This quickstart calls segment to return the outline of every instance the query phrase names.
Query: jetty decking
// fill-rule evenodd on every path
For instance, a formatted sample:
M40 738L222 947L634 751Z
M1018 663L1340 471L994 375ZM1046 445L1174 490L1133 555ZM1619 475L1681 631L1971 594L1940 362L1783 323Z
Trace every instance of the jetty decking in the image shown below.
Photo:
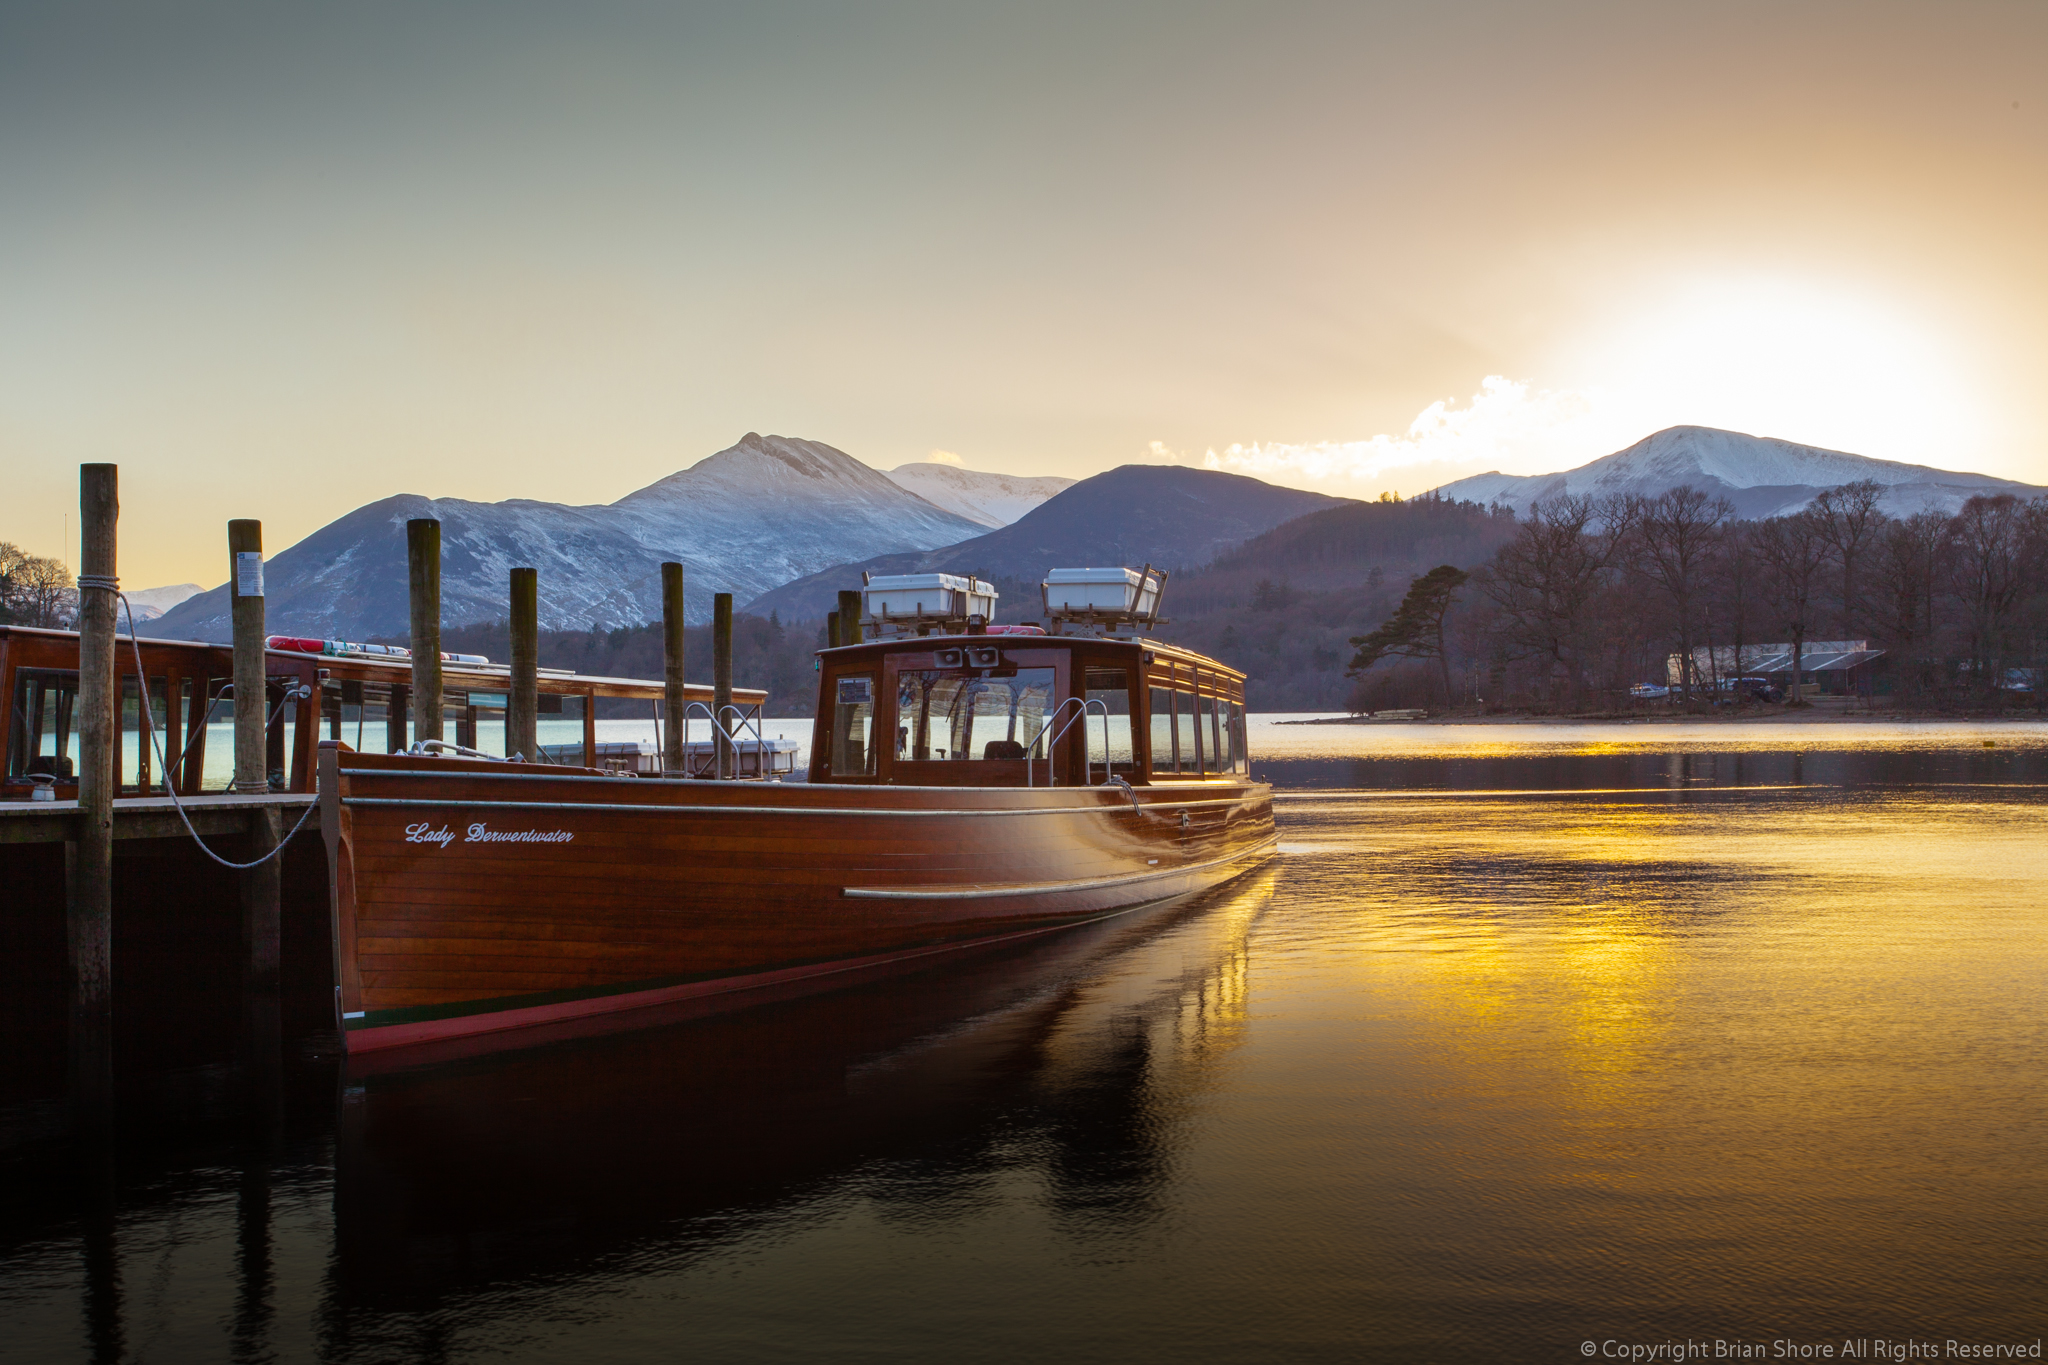
M219 794L182 797L182 803L194 829L202 837L247 835L251 832L253 815L264 810L277 810L287 831L313 806L298 837L319 834L318 797L312 792ZM0 844L64 843L76 840L83 815L79 801L0 802ZM186 829L169 797L119 798L113 802L113 839L117 841L185 836ZM246 860L223 851L233 862Z

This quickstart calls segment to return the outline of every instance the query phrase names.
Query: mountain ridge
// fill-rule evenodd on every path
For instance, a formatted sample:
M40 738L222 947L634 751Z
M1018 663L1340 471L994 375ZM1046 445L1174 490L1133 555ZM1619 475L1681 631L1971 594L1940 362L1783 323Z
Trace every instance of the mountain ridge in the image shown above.
M356 508L266 561L268 627L275 633L355 639L406 634L409 628L404 522L429 515L442 521L443 623L502 618L508 608L507 570L522 565L539 569L541 625L551 629L614 628L660 618L659 563L670 559L684 564L686 620L708 621L715 592L730 591L742 602L787 581L882 545L905 551L953 542L985 529L937 506L825 443L748 432L739 443L609 504L577 506L526 499L489 503L402 493ZM212 640L232 638L225 584L183 602L150 624L150 634Z
M1036 584L1050 567L1148 563L1171 569L1198 567L1247 539L1303 514L1345 504L1352 500L1269 484L1247 476L1169 465L1125 465L1077 482L1010 525L958 543L929 550L885 554L837 565L782 585L745 605L752 615L778 613L785 619L814 619L835 608L837 590L860 587L862 574L943 572L983 575L1005 587L1004 615L1038 613ZM1020 608L1015 595L1028 588L1030 601Z
M1011 524L1077 481L1059 476L1017 476L985 472L937 462L918 462L901 465L887 472L888 478L940 507L993 529Z
M1825 488L1871 478L1886 486L1882 509L1895 517L1930 508L1953 513L1970 495L2009 492L2028 497L2048 492L2048 488L1983 475L1887 460L1715 428L1683 425L1657 431L1632 445L1568 470L1522 476L1491 471L1444 484L1434 492L1443 497L1486 504L1504 503L1523 515L1537 502L1560 495L1658 494L1684 484L1727 498L1743 518L1760 519L1796 511Z

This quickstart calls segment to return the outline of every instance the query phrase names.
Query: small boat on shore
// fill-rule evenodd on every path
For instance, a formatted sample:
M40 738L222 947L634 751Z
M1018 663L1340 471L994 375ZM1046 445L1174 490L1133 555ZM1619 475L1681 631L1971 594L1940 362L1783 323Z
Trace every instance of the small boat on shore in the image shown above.
M995 591L982 581L927 574L871 580L862 597L866 639L821 651L808 781L782 781L766 757L731 780L637 776L626 764L600 770L322 747L319 784L332 880L340 1025L352 1054L529 1029L798 983L822 985L1105 918L1207 889L1263 863L1275 849L1270 788L1248 777L1241 673L1153 639L1163 574L1120 569L1055 571L1047 577L1045 626L990 627Z

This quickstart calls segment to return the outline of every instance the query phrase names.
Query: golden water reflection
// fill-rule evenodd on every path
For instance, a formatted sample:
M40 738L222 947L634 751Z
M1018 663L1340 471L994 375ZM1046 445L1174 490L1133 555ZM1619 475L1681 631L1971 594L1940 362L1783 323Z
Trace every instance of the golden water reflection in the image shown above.
M1863 1325L1866 1332L1998 1323L2017 1331L2032 1315L2044 1244L2027 1210L2048 1207L2043 1001L2048 998L2048 805L2026 795L1963 790L1461 797L1329 793L1282 803L1287 836L1300 851L1253 949L1320 963L1316 991L1364 1002L1385 1042L1346 1079L1393 1116L1358 1155L1385 1180L1373 1202L1411 1257L1382 1269L1410 1304L1455 1296L1473 1273L1507 1277L1538 1320L1669 1332Z
M2048 1200L2048 800L2024 780L2025 748L1950 750L1897 769L1903 749L1616 753L1602 741L1455 771L1456 755L1412 757L1439 785L1282 791L1280 859L1210 896L902 979L655 1029L416 1072L341 1077L283 1146L136 1123L103 1275L94 1282L61 1200L0 1244L0 1357L78 1359L93 1304L151 1359L482 1360L1553 1360L1578 1358L1581 1341L2029 1340L2040 1334ZM1 1189L25 1209L39 1180L25 1165Z

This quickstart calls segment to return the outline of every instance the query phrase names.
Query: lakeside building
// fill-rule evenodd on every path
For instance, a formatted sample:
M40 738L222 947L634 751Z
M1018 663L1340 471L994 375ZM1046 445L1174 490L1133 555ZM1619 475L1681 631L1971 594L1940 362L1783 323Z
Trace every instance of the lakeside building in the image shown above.
M1878 664L1886 651L1871 649L1867 640L1805 641L1796 663L1800 683L1823 693L1868 696L1890 690ZM1693 652L1694 687L1706 689L1725 688L1738 678L1768 678L1773 686L1789 689L1795 666L1791 641L1737 647L1731 646L1698 647ZM1684 682L1684 655L1673 653L1667 659L1667 683L1675 692Z

